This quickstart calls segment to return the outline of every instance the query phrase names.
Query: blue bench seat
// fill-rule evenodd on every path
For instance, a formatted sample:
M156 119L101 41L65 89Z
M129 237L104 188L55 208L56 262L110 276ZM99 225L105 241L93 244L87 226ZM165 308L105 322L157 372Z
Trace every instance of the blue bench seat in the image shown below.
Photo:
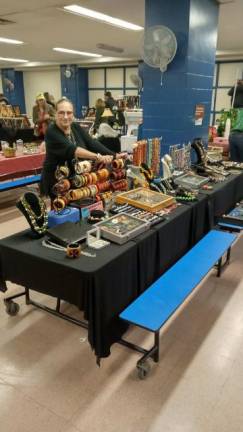
M220 231L212 230L178 261L164 274L122 312L119 317L130 323L156 333L156 341L151 353L142 349L138 350L146 355L138 362L137 366L141 373L141 366L147 357L153 357L154 361L158 361L159 342L158 334L160 329L181 305L217 262L218 264L218 277L220 273L222 257L227 251L227 262L229 261L230 247L237 237L236 234ZM122 341L123 344L129 346L130 342Z
M27 177L15 179L16 180L5 181L0 183L0 192L3 191L5 191L32 184L37 183L40 181L41 175L39 174L37 175L32 175Z

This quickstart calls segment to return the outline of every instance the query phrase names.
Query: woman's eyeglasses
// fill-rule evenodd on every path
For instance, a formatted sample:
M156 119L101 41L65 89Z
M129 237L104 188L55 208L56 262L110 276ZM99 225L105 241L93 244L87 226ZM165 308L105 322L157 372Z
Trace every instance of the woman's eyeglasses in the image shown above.
M73 114L73 111L59 111L56 113L60 116L64 117L65 115L70 116Z

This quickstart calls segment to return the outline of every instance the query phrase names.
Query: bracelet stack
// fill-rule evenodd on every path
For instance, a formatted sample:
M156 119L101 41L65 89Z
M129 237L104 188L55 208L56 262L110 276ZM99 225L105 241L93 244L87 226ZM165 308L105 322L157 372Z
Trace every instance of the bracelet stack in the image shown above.
M53 202L54 211L62 211L69 202L90 198L97 201L107 199L108 195L110 196L114 191L127 191L128 185L126 178L126 171L124 167L124 160L120 158L112 161L112 164L107 164L88 161L79 161L75 160L73 163L75 173L72 177L70 174L69 168L65 166L57 167L55 175L58 182L53 186L52 190L56 197Z

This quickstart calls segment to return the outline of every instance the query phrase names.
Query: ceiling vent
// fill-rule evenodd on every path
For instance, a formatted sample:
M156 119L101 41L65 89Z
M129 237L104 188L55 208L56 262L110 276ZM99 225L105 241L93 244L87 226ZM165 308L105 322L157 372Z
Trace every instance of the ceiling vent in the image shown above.
M4 25L15 24L16 22L9 20L5 20L7 19L0 18L0 25Z
M95 46L98 46L96 47L102 50L109 51L117 53L123 53L124 51L124 49L122 48L116 47L101 43L99 43Z

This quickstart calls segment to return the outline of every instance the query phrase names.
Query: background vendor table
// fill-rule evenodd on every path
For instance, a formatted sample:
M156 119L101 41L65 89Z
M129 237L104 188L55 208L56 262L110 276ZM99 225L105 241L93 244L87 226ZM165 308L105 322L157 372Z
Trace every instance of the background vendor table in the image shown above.
M210 228L214 225L216 218L230 211L235 205L239 200L243 198L243 174L240 170L238 174L232 174L226 178L225 182L221 182L214 185L213 190L209 191L201 191L201 194L205 196L206 195L208 199L208 213Z
M30 236L30 231L25 231L4 239L0 240L0 288L6 289L5 281L10 281L36 291L60 298L78 307L84 311L84 316L88 321L88 339L98 358L109 356L112 343L119 340L126 329L126 324L118 319L118 315L125 307L151 284L154 280L183 255L186 251L209 230L209 213L208 203L213 202L212 210L225 209L234 205L233 201L239 194L243 179L243 174L234 176L219 185L208 195L202 195L197 203L179 206L166 220L125 244L120 246L113 244L97 252L97 258L82 256L76 260L68 260L63 252L44 248L41 240L33 240ZM224 188L227 193L223 194ZM229 192L230 188L233 198Z
M10 138L12 142L13 142L19 139L22 139L24 143L28 143L34 141L35 139L34 132L34 128L18 128L0 127L0 141L8 141Z
M45 153L39 153L31 155L24 155L18 156L11 158L5 158L0 152L0 181L4 175L4 179L21 177L22 174L27 175L29 170L31 175L35 170L38 171L42 168L43 162L45 157Z

